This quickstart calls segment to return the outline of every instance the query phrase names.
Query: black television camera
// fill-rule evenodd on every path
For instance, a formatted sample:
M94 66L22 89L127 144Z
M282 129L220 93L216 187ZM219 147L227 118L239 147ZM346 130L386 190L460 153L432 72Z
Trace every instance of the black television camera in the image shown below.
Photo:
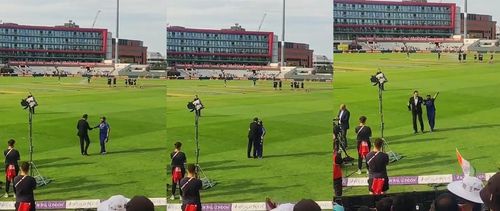
M36 100L32 94L31 93L25 98L23 100L22 98L20 103L24 110L25 109L30 109L30 111L34 112L34 108L39 105L38 104Z
M373 86L374 86L378 85L383 91L384 89L384 84L388 82L388 81L383 72L379 70L376 74L371 76L370 80L373 84Z
M190 111L191 112L195 111L199 111L203 109L204 107L200 100L197 97L196 99L187 103L187 107Z

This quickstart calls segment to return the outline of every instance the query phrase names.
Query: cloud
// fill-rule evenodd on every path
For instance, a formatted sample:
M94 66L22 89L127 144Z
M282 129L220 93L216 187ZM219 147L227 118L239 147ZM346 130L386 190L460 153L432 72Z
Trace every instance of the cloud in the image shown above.
M211 28L215 29L226 28L238 23L248 30L257 30L264 14L267 14L262 25L261 31L272 31L281 38L282 14L282 0L213 0L209 1L201 0L168 0L167 5L167 22L171 25L176 25L197 28ZM332 10L333 6L330 0L286 0L286 35L285 40L289 41L306 43L310 44L310 48L314 49L315 54L322 54L331 57L332 51Z
M3 22L12 22L25 25L40 25L49 26L60 25L71 19L82 27L91 27L94 18L98 10L102 10L96 22L95 28L106 28L114 34L115 33L116 7L116 0L17 0L13 1L9 0L0 0L0 5L2 5L2 15L0 18ZM165 33L164 28L166 24L166 0L120 0L120 38L143 40L145 45L148 46L148 50L165 52Z

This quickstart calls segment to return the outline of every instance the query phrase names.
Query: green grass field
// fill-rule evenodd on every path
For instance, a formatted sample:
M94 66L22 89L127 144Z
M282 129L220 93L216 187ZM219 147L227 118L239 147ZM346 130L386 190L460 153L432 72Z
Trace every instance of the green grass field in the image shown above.
M331 119L337 112L338 105L345 103L351 112L351 124L354 128L359 116L366 115L375 137L380 137L377 90L368 80L380 67L389 79L384 95L385 135L391 149L403 155L403 159L389 166L389 176L461 173L455 157L455 147L481 172L494 172L500 169L500 158L496 158L500 112L500 70L500 64L473 63L458 64L455 54L444 54L439 62L433 54L412 54L410 60L403 54L336 54L333 92L331 83L305 83L310 92L290 90L287 82L281 91L272 90L270 81L259 81L257 87L252 87L250 81L229 81L228 87L224 87L222 81L168 81L150 80L144 81L144 88L107 88L103 78L88 86L82 78L63 78L60 83L54 78L0 78L0 140L6 145L8 138L15 138L23 160L28 158L28 136L27 112L20 107L19 102L31 90L40 103L34 122L35 162L44 176L54 179L52 183L36 190L36 199L41 200L105 198L118 194L129 196L141 194L152 197L165 197L165 184L170 182L169 172L165 175L165 165L170 163L168 155L173 149L173 142L181 141L189 162L194 162L194 115L186 109L186 104L197 93L206 107L200 120L200 164L207 175L218 183L215 187L202 192L202 202L236 202L263 201L266 196L280 202L293 202L303 198L330 200L332 196L331 139ZM414 89L423 95L441 92L436 102L437 111L436 132L414 135L406 105ZM99 116L106 115L112 128L107 156L99 156L98 131L91 131L90 157L81 157L75 126L82 113L89 113L91 125L97 125ZM263 119L267 132L264 149L264 160L246 159L247 131L251 119L256 116ZM427 186L392 186L390 192L432 190ZM345 195L367 194L366 188L346 188ZM354 145L355 134L351 128L349 132L350 154L355 157ZM354 166L345 169L349 175L357 170ZM165 83L167 92L165 109Z
M331 198L331 141L332 93L331 83L305 83L310 92L289 90L289 83L284 83L284 89L280 91L272 90L272 81L259 81L256 87L251 87L251 81L229 81L225 88L222 81L167 81L167 132L169 151L173 151L173 143L179 140L183 143L183 149L187 154L188 162L195 162L194 123L194 114L185 109L187 102L193 99L195 94L199 95L206 107L203 111L200 120L200 164L207 175L218 183L215 187L202 192L202 202L253 202L264 201L266 196L278 201L297 201L305 197L320 200L327 200ZM246 158L248 126L254 116L261 118L267 131L264 143L264 159L260 160ZM180 203L177 199L172 203Z
M120 79L118 88L110 88L105 85L105 79L98 79L89 86L84 78L62 78L60 83L56 78L12 78L0 77L0 142L3 148L7 148L7 139L14 138L17 142L16 147L20 152L22 161L28 160L28 113L19 106L20 99L24 97L31 91L39 102L33 122L34 160L42 175L55 180L47 186L41 187L34 193L37 200L98 199L106 199L113 195L121 194L130 197L137 195L145 195L149 197L162 197L166 194L164 188L166 182L164 164L167 159L166 153L165 110L165 90L164 81L154 80L143 81L144 88L124 88ZM97 125L101 116L106 116L111 127L110 141L107 145L108 155L99 155L99 142L97 130L90 131L91 144L88 158L80 155L79 139L76 135L76 124L84 112L88 114L91 127ZM12 198L1 200L14 200Z
M412 54L408 60L405 54L335 54L335 65L334 88L333 94L335 107L344 102L351 112L351 125L355 125L360 115L366 115L375 137L380 136L380 118L378 114L378 99L377 88L372 86L369 80L371 75L375 73L377 68L381 68L388 78L389 82L384 93L385 136L392 150L403 155L404 159L390 165L388 170L390 176L408 175L420 175L460 173L455 153L455 148L459 149L463 156L475 166L478 172L492 172L499 171L500 165L500 159L497 155L498 151L498 136L500 113L500 64L497 60L496 64L480 63L474 63L471 59L466 63L458 64L457 54L444 54L439 62L434 54ZM440 91L440 94L436 101L436 132L414 135L411 123L411 115L406 106L414 90L419 90L422 97ZM392 186L390 192L432 190L429 186ZM349 188L345 191L345 195L367 194L367 189L363 188ZM357 157L355 150L355 135L352 128L348 136L351 148L350 154ZM350 174L356 171L357 167L349 167L346 171ZM424 121L427 131L429 130L426 115L424 110Z

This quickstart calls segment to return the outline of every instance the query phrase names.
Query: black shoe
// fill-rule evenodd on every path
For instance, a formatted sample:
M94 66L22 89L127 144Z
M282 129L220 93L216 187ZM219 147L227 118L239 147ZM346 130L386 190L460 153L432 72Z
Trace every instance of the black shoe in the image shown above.
M84 153L84 156L89 156L89 154L88 153Z
M416 131L414 131L414 134L418 134L418 132Z

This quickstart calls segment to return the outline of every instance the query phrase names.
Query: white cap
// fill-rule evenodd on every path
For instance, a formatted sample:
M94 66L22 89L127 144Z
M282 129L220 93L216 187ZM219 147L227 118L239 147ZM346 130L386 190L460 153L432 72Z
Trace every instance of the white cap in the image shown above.
M130 199L127 198L122 195L116 195L109 198L109 199L100 203L97 209L97 211L126 211L126 210L125 206Z
M447 189L454 194L460 197L469 201L482 204L483 202L480 197L479 191L483 188L483 184L481 180L475 177L467 176L466 176L460 181L456 181L449 184L448 183Z

